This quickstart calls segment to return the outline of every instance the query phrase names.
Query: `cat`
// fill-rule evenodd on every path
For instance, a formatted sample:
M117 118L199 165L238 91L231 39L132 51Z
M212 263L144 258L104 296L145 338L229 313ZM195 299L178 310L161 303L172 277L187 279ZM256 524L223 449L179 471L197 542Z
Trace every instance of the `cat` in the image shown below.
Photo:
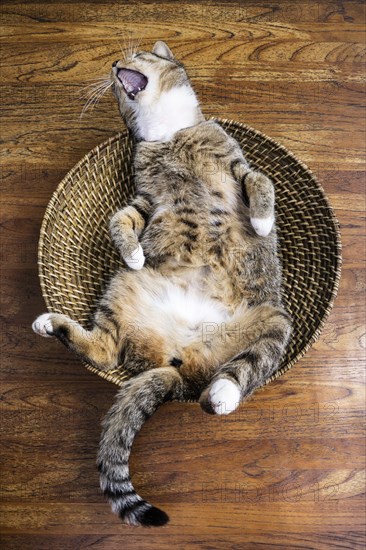
M115 402L104 420L98 458L101 486L113 509L125 522L134 525L164 525L169 519L166 513L145 501L135 491L129 475L128 460L135 435L160 404L169 400L197 399L204 411L213 414L228 414L277 370L291 333L291 318L281 304L281 268L278 256L274 213L275 199L273 183L267 177L249 166L238 143L224 131L218 123L205 119L184 67L164 42L158 41L151 51L139 51L113 63L111 71L111 87L118 103L120 112L135 141L134 166L136 193L129 204L114 214L110 221L110 234L126 265L115 274L101 298L90 331L63 314L47 313L39 316L32 325L35 332L46 337L55 337L91 364L104 371L115 368L122 363L131 376L122 386Z

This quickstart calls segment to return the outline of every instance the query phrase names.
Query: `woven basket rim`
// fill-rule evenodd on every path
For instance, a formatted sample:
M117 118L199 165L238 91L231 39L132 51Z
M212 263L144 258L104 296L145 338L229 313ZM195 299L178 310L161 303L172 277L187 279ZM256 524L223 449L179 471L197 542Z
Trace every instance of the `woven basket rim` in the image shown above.
M263 389L266 385L280 377L302 358L318 339L333 307L339 288L342 264L342 250L340 225L324 189L311 169L292 152L276 140L247 124L232 119L213 117L207 117L206 121L215 121L223 124L227 123L246 131L250 131L263 142L269 142L285 155L293 159L295 163L308 173L320 191L327 207L330 219L333 223L336 237L335 248L336 269L329 301L316 329L307 343L296 355L293 359L267 379L264 385L258 389ZM82 157L66 174L53 192L45 211L41 226L38 247L38 270L42 294L48 310L52 310L43 273L46 230L52 219L52 213L55 209L58 198L69 182L70 177L81 169L87 163L89 159L99 155L106 148L124 138L129 137L129 131L125 129L97 145ZM83 364L88 370L113 383L119 385L112 373L101 371L84 361Z

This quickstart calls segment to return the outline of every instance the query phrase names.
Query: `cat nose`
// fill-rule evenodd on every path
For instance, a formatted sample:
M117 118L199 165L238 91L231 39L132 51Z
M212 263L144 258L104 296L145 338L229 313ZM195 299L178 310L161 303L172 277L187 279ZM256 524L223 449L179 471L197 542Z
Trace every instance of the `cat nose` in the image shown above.
M117 60L112 63L112 67L114 67L118 64L118 60Z

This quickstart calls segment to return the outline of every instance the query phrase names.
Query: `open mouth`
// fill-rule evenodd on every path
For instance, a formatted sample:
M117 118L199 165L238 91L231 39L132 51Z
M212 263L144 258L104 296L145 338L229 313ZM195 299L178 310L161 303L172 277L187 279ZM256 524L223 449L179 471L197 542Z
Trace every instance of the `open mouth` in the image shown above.
M117 71L117 78L121 83L127 95L131 99L135 99L137 94L145 89L147 85L148 81L147 77L141 73L137 71L129 69L122 68Z

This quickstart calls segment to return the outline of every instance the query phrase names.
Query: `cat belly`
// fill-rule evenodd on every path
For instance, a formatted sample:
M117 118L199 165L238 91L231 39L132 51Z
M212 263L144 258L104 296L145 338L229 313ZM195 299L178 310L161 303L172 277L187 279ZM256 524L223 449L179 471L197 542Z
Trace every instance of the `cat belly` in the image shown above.
M133 334L134 345L160 366L178 363L190 368L202 366L208 366L216 364L226 356L225 346L219 336L222 327L229 323L233 317L223 303L213 299L202 291L202 286L198 280L193 278L191 285L186 280L180 285L157 272L149 269L145 269L137 273L133 274L134 288L133 296L123 303L123 312L124 321L135 327Z
M159 333L174 341L181 347L188 345L193 341L201 338L202 329L205 324L218 324L226 322L229 318L229 314L224 305L211 299L196 288L191 286L183 288L169 281L159 287L142 293L140 302L135 311L142 328L157 329Z

